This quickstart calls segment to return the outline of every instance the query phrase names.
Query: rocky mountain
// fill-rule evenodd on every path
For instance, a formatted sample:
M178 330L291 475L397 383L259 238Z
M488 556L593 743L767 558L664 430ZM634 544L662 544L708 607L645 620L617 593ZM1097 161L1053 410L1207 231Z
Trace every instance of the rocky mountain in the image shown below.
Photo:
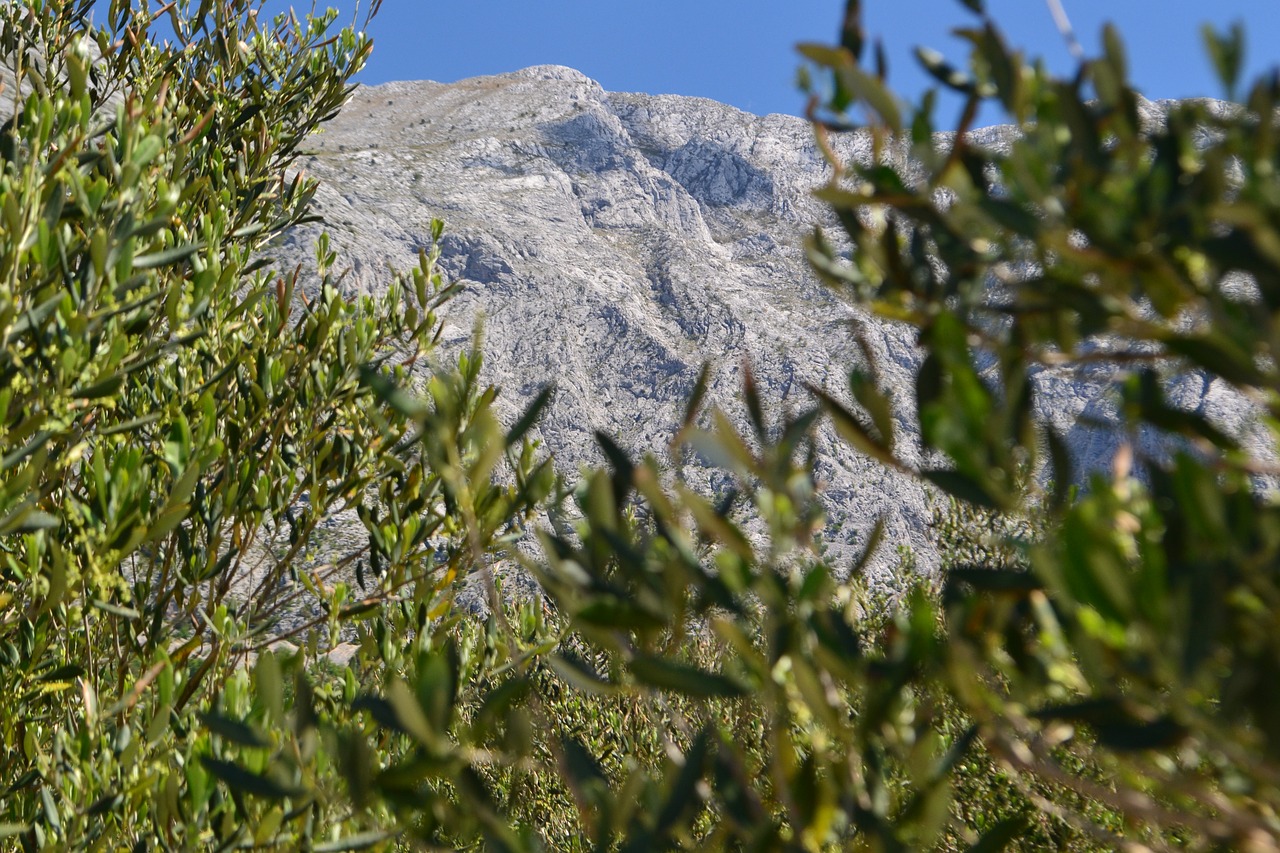
M409 268L430 240L432 218L445 219L444 266L470 287L448 310L446 350L463 347L482 314L488 379L502 388L503 413L512 417L549 381L558 389L538 435L566 473L599 460L592 432L603 429L636 453L666 445L704 361L715 370L709 400L745 422L739 398L744 364L750 363L765 398L781 410L807 406L806 382L840 391L854 352L850 324L860 323L884 379L895 389L899 426L911 435L913 375L919 359L910 330L866 319L818 284L802 257L801 241L823 212L809 194L828 174L807 122L783 114L758 117L700 98L609 93L576 70L548 66L450 84L415 82L359 88L300 165L323 181L317 207L336 247L352 268L345 286L362 291L384 287L392 268ZM890 544L911 547L922 570L937 564L924 533L931 520L927 497L917 484L857 454L824 427L819 434L820 465L830 523L826 537L838 562L849 558L880 516L886 520ZM1102 422L1111 417L1110 372L1103 367L1088 377L1044 374L1038 378L1040 414L1067 436L1084 468L1108 464L1118 440L1105 430L1080 425L1081 414ZM1249 429L1249 408L1210 381L1191 376L1179 381L1173 395L1185 406L1205 409L1236 432ZM294 232L278 252L287 263L307 257L319 226ZM852 135L839 140L846 156L868 156L869 140ZM889 582L899 562L891 546L876 564L882 582ZM719 473L700 468L706 487L717 489ZM1002 130L984 134L998 144Z

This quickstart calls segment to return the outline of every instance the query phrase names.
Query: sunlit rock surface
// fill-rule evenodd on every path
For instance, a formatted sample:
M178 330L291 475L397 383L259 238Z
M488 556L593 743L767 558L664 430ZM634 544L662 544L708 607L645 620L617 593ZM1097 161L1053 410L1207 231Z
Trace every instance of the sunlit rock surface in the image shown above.
M511 420L544 384L555 383L557 394L537 433L565 473L601 461L592 434L603 429L636 454L666 446L704 361L715 371L709 400L746 425L740 394L743 365L750 362L764 398L778 412L808 407L807 383L840 392L855 350L849 326L862 316L819 285L805 263L800 243L824 211L809 195L829 174L806 121L792 116L754 116L702 98L609 93L575 70L548 66L450 84L404 82L357 89L348 107L318 136L300 166L324 181L317 208L351 272L345 287L374 291L386 285L391 267L410 268L429 239L432 217L445 219L444 267L471 286L448 310L447 351L466 345L478 315L483 315L487 378L502 388L501 414ZM932 513L919 485L855 453L825 426L819 431L819 473L830 520L824 536L836 565L850 565L877 519L884 518L889 536L872 573L883 584L900 571L899 546L912 549L918 569L931 570L938 561L925 533ZM1081 413L1104 421L1114 416L1108 369L1102 367L1088 377L1042 374L1037 411L1073 443L1082 470L1109 464L1118 439L1106 431L1078 425ZM863 334L895 401L907 459L913 454L912 391L919 358L908 328L868 322ZM1239 433L1251 430L1248 408L1224 390L1189 376L1176 390L1182 405L1208 408ZM278 251L283 261L303 260L317 232L313 227L296 231ZM838 138L844 156L869 156L870 141L860 135ZM703 466L694 475L710 491L724 486L724 475ZM1008 130L978 132L998 145ZM1148 104L1150 119L1160 120L1160 104Z

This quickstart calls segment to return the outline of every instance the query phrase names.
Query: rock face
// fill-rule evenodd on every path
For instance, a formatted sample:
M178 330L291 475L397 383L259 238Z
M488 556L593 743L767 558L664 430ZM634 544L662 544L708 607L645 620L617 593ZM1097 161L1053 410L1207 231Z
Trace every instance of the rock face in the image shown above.
M448 310L447 347L463 347L482 313L488 380L501 387L502 414L513 417L546 382L558 388L539 435L566 473L599 460L592 432L603 429L636 453L666 445L704 360L715 370L709 400L745 423L740 397L743 363L750 362L764 398L780 410L807 407L806 383L843 389L854 349L850 325L865 319L818 284L803 259L800 241L823 211L808 193L828 176L806 121L778 114L759 118L711 101L684 97L609 93L575 70L537 67L453 84L399 83L357 89L346 109L315 139L313 153L300 164L323 181L317 207L336 246L352 267L347 287L373 290L385 285L392 267L409 268L428 242L433 216L448 223L443 245L446 270L472 285ZM937 564L924 533L931 517L926 496L917 484L857 455L824 427L819 433L820 470L830 522L826 535L837 563L850 559L877 519L884 516L890 538L875 570L886 583L899 566L893 545L909 546L922 570ZM1113 450L1104 434L1072 427L1081 413L1107 417L1109 375L1082 378L1041 376L1039 412L1073 441L1085 467L1106 464ZM913 373L919 361L910 329L868 322L862 331L884 379L896 390L899 426L911 435ZM1244 429L1240 404L1208 383L1187 382L1185 405L1217 407ZM299 229L280 249L282 261L300 260L309 253L316 229ZM856 136L841 139L845 156L867 155L869 141ZM720 474L701 468L704 485L715 490Z

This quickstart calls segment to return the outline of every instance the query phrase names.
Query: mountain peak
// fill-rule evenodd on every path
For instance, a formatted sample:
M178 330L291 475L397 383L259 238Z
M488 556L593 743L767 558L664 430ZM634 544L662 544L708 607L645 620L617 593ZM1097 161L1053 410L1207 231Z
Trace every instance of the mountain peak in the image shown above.
M601 84L579 71L566 66L550 64L532 66L513 72L511 76L536 80L553 81L562 81L588 84L599 89Z
M704 363L713 369L707 400L746 424L741 398L743 363L750 363L761 396L792 412L810 404L806 384L847 399L852 325L894 394L894 415L901 431L900 452L922 466L912 397L920 355L911 329L872 321L819 284L806 262L802 242L814 224L830 216L811 195L831 174L805 120L786 116L756 117L698 98L608 93L577 70L546 64L494 77L360 91L319 138L305 166L323 181L316 206L351 269L346 286L376 291L385 286L389 266L411 268L430 240L432 217L447 220L441 265L469 287L447 310L446 351L465 346L479 314L484 316L486 379L503 389L498 413L513 420L545 383L556 384L556 397L535 432L566 474L602 461L593 434L600 429L636 456L666 446ZM837 566L858 552L882 518L889 543L910 548L921 571L939 562L928 536L932 510L920 484L859 455L823 424L815 438L828 522L823 538ZM1102 368L1082 378L1048 371L1035 377L1037 414L1065 437L1085 472L1109 464L1121 437L1088 424L1111 422L1113 375ZM1220 387L1190 380L1169 391L1189 408L1213 413L1237 435L1250 431L1250 410ZM726 494L730 479L709 460L698 458L685 472L707 494ZM855 132L831 139L841 159L868 161L873 148L869 135ZM891 585L900 557L889 546L870 574ZM993 143L1015 132L1006 126L976 134ZM306 259L281 253L286 266ZM297 250L311 242L298 233Z

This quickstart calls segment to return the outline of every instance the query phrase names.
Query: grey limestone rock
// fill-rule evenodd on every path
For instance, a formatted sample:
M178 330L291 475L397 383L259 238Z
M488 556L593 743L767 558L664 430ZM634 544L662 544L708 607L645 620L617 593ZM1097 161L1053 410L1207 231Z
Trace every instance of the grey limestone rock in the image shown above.
M449 230L442 244L446 271L472 285L448 310L446 349L462 347L483 314L488 378L502 389L500 414L512 418L549 381L558 389L538 435L566 473L600 461L592 432L603 429L636 454L666 445L704 360L713 366L710 401L746 423L739 397L744 363L750 363L766 400L785 410L807 407L806 382L840 392L855 351L850 324L858 324L895 399L900 427L911 436L913 375L920 359L910 329L870 321L819 285L805 263L800 241L825 212L809 193L829 174L806 121L793 116L755 116L700 98L609 93L576 70L546 66L450 84L418 82L359 88L299 165L323 180L317 206L336 245L352 267L348 287L370 291L385 286L391 268L412 267L436 216L445 219ZM911 547L918 567L929 571L938 560L925 535L930 518L927 495L917 483L858 455L823 426L818 439L830 525L826 537L837 565L850 561L878 518L886 520L889 544ZM1083 470L1108 464L1115 436L1076 424L1080 414L1109 418L1111 377L1105 370L1090 378L1046 372L1038 378L1040 414L1073 442ZM1237 431L1249 429L1248 407L1208 383L1187 381L1177 389L1184 405L1210 407ZM280 246L281 261L303 261L317 229L309 226ZM845 156L868 156L869 140L853 134L836 140ZM899 563L891 546L874 565L881 582L890 583ZM1000 128L978 132L997 145L1010 133ZM703 468L698 475L709 489L717 487L717 472ZM1150 105L1151 121L1160 120L1160 105Z

